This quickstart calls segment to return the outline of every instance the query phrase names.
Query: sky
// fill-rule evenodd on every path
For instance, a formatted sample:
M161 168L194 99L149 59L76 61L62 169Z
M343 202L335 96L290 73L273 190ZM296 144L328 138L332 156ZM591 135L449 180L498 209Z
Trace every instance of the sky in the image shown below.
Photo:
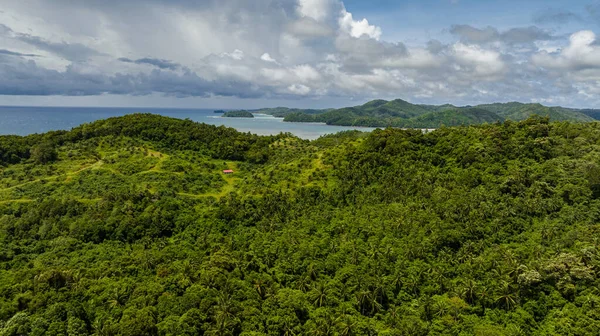
M414 103L472 105L483 103L516 101L575 107L600 108L600 0L530 0L524 1L450 0L142 0L0 0L0 105L99 106L207 108L235 109L283 106L313 108L352 106L374 99L404 99Z

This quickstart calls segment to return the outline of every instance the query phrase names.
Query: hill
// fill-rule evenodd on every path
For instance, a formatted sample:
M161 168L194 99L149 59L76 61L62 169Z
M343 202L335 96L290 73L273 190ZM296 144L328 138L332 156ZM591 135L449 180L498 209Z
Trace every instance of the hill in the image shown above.
M600 120L600 109L582 109L578 111L596 120Z
M566 335L596 335L600 329L599 294L600 172L600 124L592 123L549 122L548 117L464 127L444 127L426 134L417 130L385 129L367 133L348 131L307 142L287 134L264 137L219 127L147 114L137 114L85 124L72 130L20 137L0 135L0 335ZM476 109L461 109L461 117L468 121L485 113ZM416 117L428 122L427 112Z
M539 104L501 103L462 107L458 107L448 104L436 106L432 105L420 105L412 104L400 99L391 101L375 100L360 106L328 110L312 110L308 113L301 110L290 110L284 116L287 122L322 122L330 125L355 126L421 128L436 128L442 126L448 126L469 125L508 120L518 121L526 119L534 115L546 116L555 121L571 121L586 122L594 120L593 113L586 114L583 110L571 109L560 107L546 107Z
M311 114L317 114L325 112L330 109L316 110L318 109L300 109L281 107L275 108L266 108L254 110L250 111L254 113L259 113L271 115L275 117L282 118L290 114L298 113Z
M251 112L245 111L230 111L228 112L224 112L222 116L222 117L235 118L254 118L254 116Z

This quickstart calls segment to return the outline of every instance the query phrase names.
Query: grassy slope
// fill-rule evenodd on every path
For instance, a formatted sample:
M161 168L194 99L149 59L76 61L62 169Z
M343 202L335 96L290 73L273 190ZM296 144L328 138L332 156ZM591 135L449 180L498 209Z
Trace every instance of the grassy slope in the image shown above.
M219 199L232 193L246 193L261 194L255 191L277 187L288 188L293 184L310 185L313 174L326 168L320 159L323 153L318 153L317 147L313 146L306 147L305 141L295 138L285 138L270 145L276 163L259 168L246 163L229 160L218 160L193 151L184 151L172 150L167 153L157 150L155 144L127 137L107 137L81 144L68 144L58 148L60 161L43 166L36 165L32 161L0 168L0 203L30 202L54 195L69 195L78 200L99 200L101 195L107 192L139 187L154 192L167 189L182 197ZM287 176L285 182L277 176L286 171L298 171L291 185ZM223 169L231 169L236 172L232 175L222 175ZM263 188L255 189L257 181L261 181ZM76 147L84 147L86 151L78 151Z
M87 152L79 152L72 143L58 148L60 161L41 168L30 162L14 165L0 170L0 202L14 202L39 199L54 194L59 195L64 194L73 196L77 199L94 199L107 191L142 186L150 191L168 187L175 192L182 193L218 196L231 189L232 178L221 176L224 167L237 167L232 161L226 166L222 162L193 152L177 151L168 154L157 151L151 143L146 143L126 137L115 139L110 137L102 140L97 144L85 144ZM91 181L98 182L102 180L113 182L104 184L100 187ZM91 154L90 148L96 154Z

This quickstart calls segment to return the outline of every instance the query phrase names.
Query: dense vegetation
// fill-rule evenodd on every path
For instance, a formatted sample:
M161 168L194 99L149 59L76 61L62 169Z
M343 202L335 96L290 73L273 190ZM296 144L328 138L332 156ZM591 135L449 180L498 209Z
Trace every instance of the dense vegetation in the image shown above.
M240 118L254 118L254 115L250 112L242 110L238 111L233 111L225 112L223 113L223 117Z
M0 335L597 335L600 328L600 252L600 123L553 122L543 118L466 127L442 128L425 134L414 130L384 129L367 134L354 131L327 136L311 142L285 134L263 138L229 129L151 115L130 115L81 126L71 131L21 137L0 137ZM221 175L225 168L234 169L235 175Z
M275 108L265 108L251 111L251 112L266 114L274 116L274 117L283 118L290 114L298 113L309 114L319 114L330 110L332 109L326 109L322 110L318 109L300 109L281 107Z
M475 106L457 107L449 104L437 106L431 105L417 105L398 99L393 101L375 100L360 106L339 109L321 110L307 110L279 108L262 110L262 112L285 118L284 120L290 122L320 122L332 125L351 126L420 128L437 128L443 126L473 125L507 120L518 121L524 120L534 115L549 117L553 121L592 121L598 117L598 110L579 110L560 107L547 107L540 104L504 103L489 104Z

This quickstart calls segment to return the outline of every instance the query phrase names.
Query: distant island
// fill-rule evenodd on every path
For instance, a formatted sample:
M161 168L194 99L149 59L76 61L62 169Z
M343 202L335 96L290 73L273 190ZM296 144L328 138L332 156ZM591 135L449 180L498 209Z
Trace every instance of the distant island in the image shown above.
M226 112L227 111L221 110L215 110L214 113L217 113L222 114Z
M225 112L222 117L237 118L254 118L254 115L251 113L247 111L228 111L230 112Z
M460 107L449 104L441 105L429 105L413 104L400 99L390 101L382 100L375 100L359 106L336 109L296 109L283 107L259 109L251 112L267 114L277 117L283 117L285 122L317 122L341 126L389 127L412 128L437 128L441 126L456 126L500 122L508 120L517 121L524 120L534 115L547 117L552 121L588 122L600 119L600 109L577 109L561 107L549 107L535 103L521 103L517 102L485 104L481 105Z

